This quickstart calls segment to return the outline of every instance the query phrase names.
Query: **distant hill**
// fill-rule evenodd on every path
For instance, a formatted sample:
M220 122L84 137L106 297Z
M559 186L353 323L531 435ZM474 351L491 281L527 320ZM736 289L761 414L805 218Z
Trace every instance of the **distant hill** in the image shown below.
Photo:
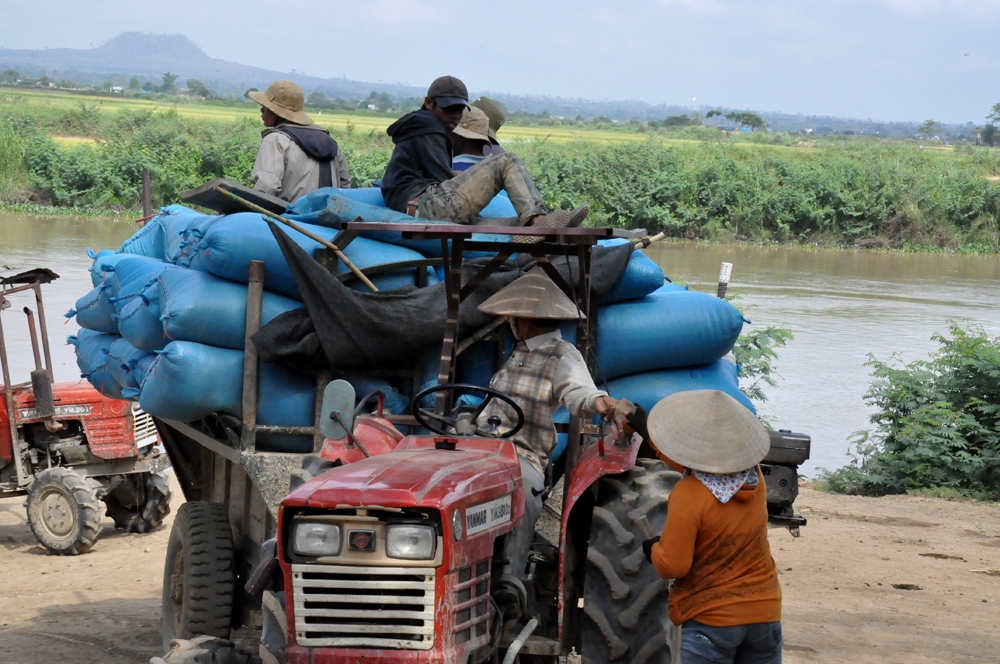
M117 76L122 80L137 74L141 79L158 81L163 73L168 71L179 75L180 82L190 78L200 78L208 87L223 93L241 95L251 87L263 88L278 77L294 81L310 92L318 90L333 98L363 99L374 89L402 98L424 95L426 88L397 84L375 84L340 78L320 78L292 72L278 72L212 58L186 37L182 35L158 35L134 32L120 34L97 48L89 49L60 48L39 50L21 50L0 48L0 68L12 67L27 73L44 73L58 80L71 73L80 82L99 83L105 78ZM103 76L82 76L78 74L99 74Z
M342 78L321 78L294 72L277 72L210 57L186 36L125 32L94 49L68 49L21 50L0 48L0 70L10 67L35 78L45 74L58 81L64 79L89 85L98 85L106 81L123 86L131 76L139 76L142 81L158 83L165 72L177 74L181 83L190 78L200 79L210 88L224 95L231 94L238 97L251 87L262 89L278 77L291 80L302 86L308 94L317 90L330 98L364 100L372 91L385 92L398 101L423 97L426 87L403 84L371 83ZM638 100L599 101L480 91L472 95L487 94L503 102L509 110L537 114L546 112L555 117L575 118L580 115L587 119L604 116L621 122L659 120L672 115L690 114L697 109L704 115L711 107L696 109L670 105L654 105ZM783 131L850 132L888 136L911 135L916 131L916 124L758 111L773 129ZM968 135L972 127L964 125L947 125L941 135L953 136ZM716 117L716 124L726 122Z

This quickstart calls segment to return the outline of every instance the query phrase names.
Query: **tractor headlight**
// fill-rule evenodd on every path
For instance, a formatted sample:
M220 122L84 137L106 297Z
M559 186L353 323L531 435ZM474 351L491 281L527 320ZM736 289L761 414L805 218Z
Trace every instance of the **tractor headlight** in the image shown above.
M389 526L386 538L386 555L391 558L415 560L426 560L433 559L435 555L437 537L434 529L426 526L404 525Z
M292 541L293 551L297 554L305 556L328 556L339 555L341 548L341 530L339 525L335 524L311 522L302 522L295 525Z

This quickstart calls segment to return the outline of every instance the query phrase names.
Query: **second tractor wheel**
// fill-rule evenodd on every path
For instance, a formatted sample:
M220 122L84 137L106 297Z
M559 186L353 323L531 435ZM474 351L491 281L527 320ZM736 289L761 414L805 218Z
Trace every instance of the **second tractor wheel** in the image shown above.
M66 468L54 467L39 472L29 487L26 505L29 524L34 534L41 544L51 552L61 555L75 555L85 552L93 546L99 533L101 512L99 496L103 489L98 482Z
M162 629L164 649L169 651L171 639L188 639L203 635L229 639L235 580L232 531L226 506L219 503L195 501L180 506L169 537L164 570L162 598Z
M681 476L659 460L639 459L635 468L621 475L607 476L601 480L593 516L585 574L584 614L587 624L583 631L583 660L591 664L625 663L632 664L669 664L670 650L667 643L670 624L667 609L667 584L644 557L642 546L644 537L634 521L645 515L655 532L662 532L666 517L668 495Z
M114 520L116 528L132 533L146 533L160 526L170 510L169 503L171 495L168 476L163 472L158 473L144 473L129 476L104 498L107 508L107 515Z

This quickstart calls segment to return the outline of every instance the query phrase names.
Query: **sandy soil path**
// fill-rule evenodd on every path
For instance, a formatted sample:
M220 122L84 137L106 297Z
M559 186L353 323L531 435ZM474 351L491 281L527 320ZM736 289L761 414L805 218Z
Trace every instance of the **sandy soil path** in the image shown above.
M770 536L784 591L785 661L791 664L891 662L920 663L1000 661L1000 577L969 570L1000 569L1000 506L909 497L871 498L831 496L806 489L797 503L811 523L796 540L786 530L772 530ZM0 504L0 664L141 664L160 652L159 613L162 560L172 516L161 530L144 536L112 532L110 519L95 549L74 559L49 556L36 544L25 521L22 496L3 495ZM913 584L921 590L899 590L892 585Z

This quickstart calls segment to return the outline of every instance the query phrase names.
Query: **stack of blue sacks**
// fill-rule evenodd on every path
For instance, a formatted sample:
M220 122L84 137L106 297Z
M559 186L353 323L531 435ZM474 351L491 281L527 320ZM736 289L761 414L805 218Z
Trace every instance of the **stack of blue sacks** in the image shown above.
M211 217L179 205L167 207L117 249L91 253L93 290L81 298L66 317L75 317L82 330L68 340L75 346L79 369L95 388L110 397L136 400L148 414L165 419L191 422L220 411L241 418L241 405L248 267L250 260L265 261L263 323L302 305L292 274L263 216L252 212ZM745 321L738 311L723 300L670 283L658 266L641 251L634 251L625 273L599 305L596 382L617 398L626 398L649 407L673 392L696 389L720 389L753 408L738 388L736 364L726 359ZM398 214L384 207L379 189L325 190L312 193L291 206L286 214L320 237L331 240L338 231L323 224L326 216L373 221L399 220ZM313 420L315 377L261 363L257 416L259 424L310 426ZM398 234L371 233L353 240L344 253L359 268L440 256L441 243L404 241ZM459 356L458 381L487 386L494 369L492 344L479 342ZM409 411L409 384L345 375L360 395L382 389L389 413ZM289 452L311 452L312 442L307 437L261 434L258 439L261 448ZM415 269L377 275L371 279L381 291L414 284ZM482 215L496 217L516 216L508 200L501 194ZM426 368L426 383L436 383L438 349L431 349L417 364ZM300 246L312 255L322 245L293 230L283 229ZM564 336L573 342L576 326L564 325ZM428 267L427 283L438 283L440 275ZM355 279L347 284L360 290L366 287ZM555 421L568 421L568 414L561 410Z

